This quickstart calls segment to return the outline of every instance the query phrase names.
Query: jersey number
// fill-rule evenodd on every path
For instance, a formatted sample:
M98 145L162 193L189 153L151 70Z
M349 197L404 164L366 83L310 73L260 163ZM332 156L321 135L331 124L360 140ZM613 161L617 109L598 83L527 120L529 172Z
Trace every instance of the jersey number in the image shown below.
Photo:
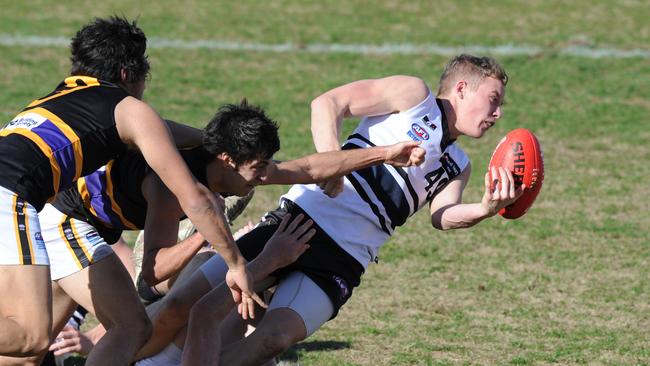
M427 195L426 200L428 201L432 199L446 184L449 180L449 178L444 176L445 171L442 166L437 169L433 171L426 174L425 178L428 184L425 188ZM435 189L431 189L435 186Z
M448 153L446 153L441 156L440 161L441 166L425 175L425 178L428 184L425 188L427 192L427 201L431 200L436 195L445 187L449 180L460 174L460 170L458 166Z

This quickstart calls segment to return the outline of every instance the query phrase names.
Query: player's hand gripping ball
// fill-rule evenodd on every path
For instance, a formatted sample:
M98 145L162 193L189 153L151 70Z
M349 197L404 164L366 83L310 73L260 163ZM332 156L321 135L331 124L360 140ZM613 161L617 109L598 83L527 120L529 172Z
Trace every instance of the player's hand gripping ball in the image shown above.
M499 143L493 153L488 168L501 166L512 172L515 182L516 189L520 187L522 183L525 184L526 188L523 194L517 201L501 210L499 214L505 218L510 219L515 219L523 216L532 205L539 193L541 189L544 177L543 153L538 140L534 134L526 129L520 128L509 132Z

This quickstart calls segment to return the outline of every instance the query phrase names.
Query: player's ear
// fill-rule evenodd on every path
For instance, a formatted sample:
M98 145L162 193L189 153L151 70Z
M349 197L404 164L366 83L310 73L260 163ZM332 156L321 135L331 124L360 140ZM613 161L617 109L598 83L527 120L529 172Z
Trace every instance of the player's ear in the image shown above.
M228 165L232 167L232 168L236 168L238 166L237 165L234 160L228 153L224 152L221 153L217 155L217 157L220 160L226 165Z
M126 69L122 68L120 70L120 79L122 83L124 83L128 82L128 76L129 78L128 72Z
M459 98L459 99L463 99L464 98L464 94L469 86L465 80L460 80L455 84L454 89L454 91Z

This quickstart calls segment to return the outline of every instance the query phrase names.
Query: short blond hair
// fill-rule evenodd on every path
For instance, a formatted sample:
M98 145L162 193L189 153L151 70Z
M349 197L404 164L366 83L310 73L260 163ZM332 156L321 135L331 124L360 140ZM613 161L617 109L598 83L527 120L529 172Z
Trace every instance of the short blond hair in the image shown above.
M465 54L461 54L451 59L447 64L441 76L437 95L438 97L448 95L452 90L457 81L463 79L467 80L469 87L475 90L486 77L491 77L502 81L505 87L509 78L502 66L492 57L481 57Z

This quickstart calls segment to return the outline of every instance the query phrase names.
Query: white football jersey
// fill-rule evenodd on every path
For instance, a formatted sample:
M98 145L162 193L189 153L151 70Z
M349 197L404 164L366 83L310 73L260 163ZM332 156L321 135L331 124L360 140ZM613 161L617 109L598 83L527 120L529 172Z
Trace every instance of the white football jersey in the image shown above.
M406 111L394 114L363 118L356 129L343 145L343 149L361 148L393 144L410 139L422 142L421 147L426 150L426 161L418 167L398 168L385 164L356 171L346 176L343 192L334 198L330 198L316 185L295 185L282 197L297 203L335 241L366 268L370 262L376 259L380 247L386 242L397 226L403 225L408 218L425 205L453 178L467 167L469 160L464 151L450 139L447 123L440 101L429 91L428 96L417 105Z

